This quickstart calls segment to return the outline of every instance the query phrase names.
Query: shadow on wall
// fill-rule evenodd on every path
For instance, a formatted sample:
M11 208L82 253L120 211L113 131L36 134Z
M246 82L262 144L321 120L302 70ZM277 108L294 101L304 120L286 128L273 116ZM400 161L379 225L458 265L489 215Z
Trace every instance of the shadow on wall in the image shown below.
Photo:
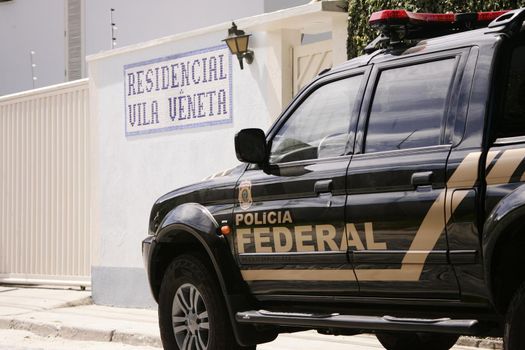
M266 49L269 50L265 57L255 57L255 60L260 59L260 60L265 59L268 61L263 65L253 64L248 66L253 76L253 79L257 82L259 91L262 91L265 96L265 103L270 114L270 120L276 120L284 107L281 108L281 101L276 91L281 91L281 87L273 86L272 83L275 84L281 80L271 79L271 77L276 73L271 71L269 67L279 67L280 65L279 61L275 53L272 55L272 48L268 46ZM253 49L257 52L257 48L261 48L260 46Z

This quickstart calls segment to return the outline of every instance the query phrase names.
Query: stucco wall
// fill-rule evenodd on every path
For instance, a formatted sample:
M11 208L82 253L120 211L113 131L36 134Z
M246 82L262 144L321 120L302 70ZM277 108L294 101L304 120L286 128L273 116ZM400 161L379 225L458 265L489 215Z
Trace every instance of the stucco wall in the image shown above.
M1 47L0 64L0 95L32 89L33 85L30 56L30 51L35 50L36 75L38 79L35 83L35 87L41 87L62 82L64 81L64 63L65 59L64 32L64 1L50 0L18 0L0 3L0 43Z
M86 5L86 54L91 54L110 49L111 45L111 30L109 24L109 8L115 8L114 20L118 27L116 34L118 47L154 39L224 22L233 19L256 15L264 12L263 2L259 0L254 1L236 0L219 1L213 0L200 0L197 6L194 2L181 1L151 0L147 1L137 0L87 0Z
M118 28L116 32L117 48L161 37L175 34L236 19L308 3L310 0L202 0L196 3L185 1L161 0L84 0L84 20L83 31L85 47L84 52L88 55L111 49L112 45L111 38L110 9L115 8L114 20ZM16 0L0 3L0 42L2 46L2 55L0 55L0 96L33 88L29 55L30 49L35 51L37 81L34 86L40 87L65 82L65 42L64 37L66 0Z
M137 62L159 62L166 58L221 45L231 22L224 23L105 52L87 57L90 85L91 132L93 149L92 156L92 212L93 246L92 289L95 302L101 304L136 307L154 306L144 271L141 254L141 242L147 234L148 222L151 206L158 197L176 188L193 183L213 174L239 164L235 156L233 139L236 132L243 128L258 127L266 130L292 98L292 85L293 47L299 45L304 22L323 23L322 31L332 31L334 63L344 61L344 43L346 39L346 13L331 10L332 3L316 3L287 10L238 20L239 27L252 34L249 47L256 53L253 63L241 70L236 57L232 57L231 85L233 118L232 123L130 136L126 104L129 98L135 101L136 96L130 96L130 69L138 82ZM171 86L167 91L170 95L189 94ZM199 90L203 84L193 83ZM153 105L154 100L150 95L148 100ZM169 124L169 116L164 116L165 121Z
M175 188L198 181L211 174L238 164L234 153L233 136L239 130L246 127L268 128L272 119L265 103L271 90L267 77L266 52L271 48L264 33L254 35L250 45L256 53L254 62L241 71L237 59L233 58L232 84L233 92L233 124L219 125L140 136L126 137L124 127L125 110L124 105L124 65L213 46L220 44L227 27L217 32L156 44L145 49L138 48L128 52L96 59L89 62L89 75L91 87L91 101L94 142L94 181L93 193L97 194L94 201L94 260L92 272L93 297L96 303L129 306L153 306L148 288L141 258L141 240L147 235L148 219L151 206L158 197Z

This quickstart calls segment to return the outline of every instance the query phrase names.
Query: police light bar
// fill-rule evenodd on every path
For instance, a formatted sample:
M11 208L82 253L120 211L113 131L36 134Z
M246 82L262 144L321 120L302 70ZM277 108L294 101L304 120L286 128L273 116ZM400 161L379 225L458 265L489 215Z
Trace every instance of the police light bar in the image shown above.
M478 13L462 13L458 14L450 13L445 14L427 13L416 13L404 10L384 10L382 11L374 12L371 16L369 22L372 26L380 27L384 27L400 25L425 26L426 25L436 25L440 26L448 24L450 25L466 23L477 24L477 26L484 25L494 20L509 11L480 12Z
M430 13L416 13L401 9L395 10L386 10L374 12L369 19L369 23L380 30L381 34L364 49L365 53L370 53L382 47L405 47L413 43L417 40L421 40L489 26L493 23L497 22L499 23L510 10L489 12L467 13L448 13L444 14Z

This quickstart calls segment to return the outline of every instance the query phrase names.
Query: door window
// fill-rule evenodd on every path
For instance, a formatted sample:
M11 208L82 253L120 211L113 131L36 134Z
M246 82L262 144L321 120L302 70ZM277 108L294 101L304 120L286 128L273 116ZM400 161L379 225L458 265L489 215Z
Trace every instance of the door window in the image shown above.
M525 47L521 46L514 49L510 64L505 96L504 97L504 107L503 116L496 121L497 137L504 137L525 136Z
M365 153L395 150L436 145L440 144L444 119L449 92L456 66L456 59L452 58L443 60L385 70L381 72L371 107L365 144Z
M279 163L312 159L326 158L345 155L348 141L351 117L362 81L362 75L359 75L329 83L321 86L307 97L288 119L275 136L271 144L270 163Z

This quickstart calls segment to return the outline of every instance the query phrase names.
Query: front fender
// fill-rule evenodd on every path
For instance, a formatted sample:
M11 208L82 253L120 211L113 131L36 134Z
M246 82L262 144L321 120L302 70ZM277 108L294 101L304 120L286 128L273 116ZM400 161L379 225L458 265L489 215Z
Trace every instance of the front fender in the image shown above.
M513 232L516 227L512 227L516 222L525 216L525 186L521 186L505 197L495 206L485 222L483 230L482 243L484 262L485 277L490 291L493 291L492 284L491 267L495 248L502 237Z
M166 236L169 231L165 229L172 225L186 225L196 230L205 234L209 234L217 239L216 231L219 227L217 222L207 208L197 203L186 203L178 206L168 213L161 222L157 230L157 240L162 241L162 239L170 239Z
M245 292L243 280L225 237L217 234L219 227L218 223L206 207L196 203L187 203L178 206L168 213L162 221L157 231L156 241L161 244L179 242L180 236L190 234L201 246L206 252L214 269L224 295L237 294L240 292Z

